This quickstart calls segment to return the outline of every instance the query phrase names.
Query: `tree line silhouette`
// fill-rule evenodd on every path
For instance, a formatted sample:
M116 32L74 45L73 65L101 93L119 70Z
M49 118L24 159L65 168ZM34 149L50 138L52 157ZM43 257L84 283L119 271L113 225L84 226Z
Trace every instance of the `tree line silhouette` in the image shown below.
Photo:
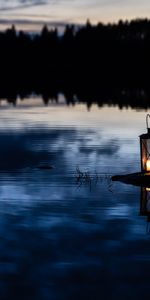
M84 26L78 27L71 25L67 25L62 36L58 33L57 29L49 30L46 25L44 26L39 34L32 35L21 31L17 32L14 26L4 32L0 32L0 98L15 99L17 95L23 96L31 94L33 92L37 94L42 94L44 98L55 98L58 92L63 92L68 100L73 94L85 94L92 99L95 93L98 97L99 90L105 86L120 87L143 87L149 86L150 54L150 21L147 19L138 19L127 22L120 21L116 24L104 24L100 23L92 26L89 20Z

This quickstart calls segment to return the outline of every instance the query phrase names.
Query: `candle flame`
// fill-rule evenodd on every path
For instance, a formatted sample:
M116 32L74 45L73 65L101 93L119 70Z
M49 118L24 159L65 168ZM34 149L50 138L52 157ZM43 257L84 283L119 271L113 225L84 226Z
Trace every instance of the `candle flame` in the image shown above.
M147 160L146 165L146 170L149 171L150 171L150 160Z

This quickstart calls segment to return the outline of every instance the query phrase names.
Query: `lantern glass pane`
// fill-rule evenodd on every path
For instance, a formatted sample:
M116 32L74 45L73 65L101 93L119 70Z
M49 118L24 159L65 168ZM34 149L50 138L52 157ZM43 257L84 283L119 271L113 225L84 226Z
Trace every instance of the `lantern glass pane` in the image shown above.
M142 156L141 158L142 160L142 170L145 171L150 171L150 139L142 139L142 146L141 144L142 148L142 154L141 152Z

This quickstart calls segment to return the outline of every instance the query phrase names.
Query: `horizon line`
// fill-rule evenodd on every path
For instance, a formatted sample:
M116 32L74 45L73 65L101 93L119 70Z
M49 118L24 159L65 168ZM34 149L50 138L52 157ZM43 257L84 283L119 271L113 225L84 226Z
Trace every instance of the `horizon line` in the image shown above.
M82 22L73 22L73 20L57 20L52 21L37 19L39 20L29 19L11 19L3 18L5 19L0 19L0 31L5 31L5 30L10 29L14 25L17 32L17 28L15 27L25 26L25 28L21 30L23 31L28 31L27 27L32 27L34 28L34 31L36 31L36 29L33 27L35 26L39 27L39 29L37 28L37 32L45 26L58 29L60 28L64 28L68 25L73 25L79 27L85 26L87 23L88 22L93 26L95 26L99 24L101 24L105 26L110 25L117 25L121 21L124 23L129 23L133 21L150 21L150 18L146 17L136 17L132 18L128 18L130 19L125 18L121 18L115 21L106 22L100 21L102 20L92 22L89 18ZM3 29L1 30L1 27L3 27ZM31 29L32 32L32 28Z

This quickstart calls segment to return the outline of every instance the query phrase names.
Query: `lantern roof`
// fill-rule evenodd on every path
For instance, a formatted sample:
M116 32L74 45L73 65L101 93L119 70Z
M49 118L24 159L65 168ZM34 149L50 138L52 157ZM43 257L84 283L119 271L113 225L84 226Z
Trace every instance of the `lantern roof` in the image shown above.
M142 139L146 139L144 140L150 139L150 131L149 129L147 133L144 133L139 136L141 140Z
M143 134L142 134L139 136L141 140L142 139L150 139L150 128L148 120L150 119L150 114L147 114L146 117L146 121L147 133Z
M146 132L148 133L142 134L139 136L141 140L142 139L150 139L150 132Z

